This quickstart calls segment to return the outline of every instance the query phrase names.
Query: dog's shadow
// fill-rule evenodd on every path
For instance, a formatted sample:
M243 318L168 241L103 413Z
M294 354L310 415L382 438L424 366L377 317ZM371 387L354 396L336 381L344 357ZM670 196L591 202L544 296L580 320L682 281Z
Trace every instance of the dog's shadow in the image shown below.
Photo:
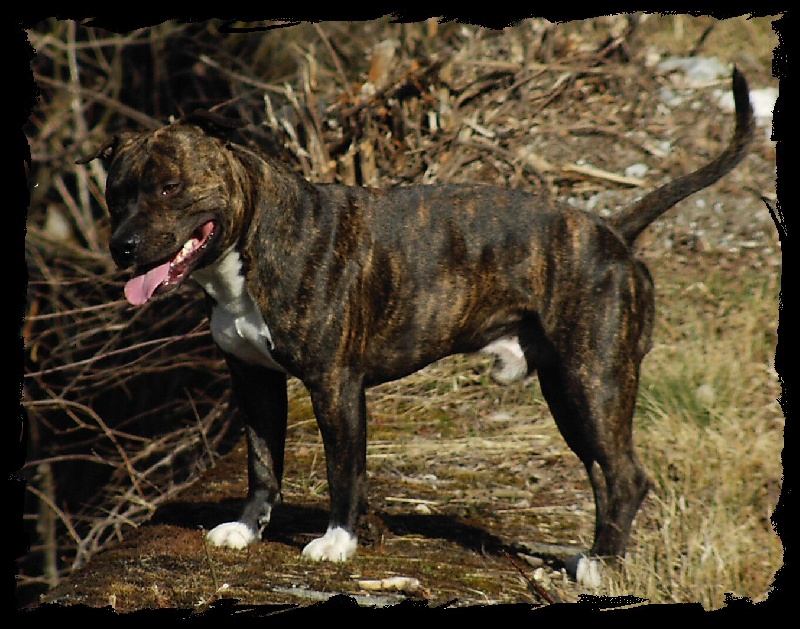
M459 545L465 549L481 554L499 555L508 552L512 552L512 548L497 536L478 526L465 522L454 515L442 514L393 514L379 513L375 515L392 535L401 538L405 536L418 536L427 539L438 539Z
M359 534L365 544L379 544L381 538L391 535L395 537L418 536L427 539L438 539L457 544L466 549L481 554L499 555L513 551L513 547L482 528L465 522L453 515L441 514L388 514L384 512L372 512L362 519ZM270 523L265 532L265 539L301 548L313 537L326 531L328 514L325 508L283 503L274 508ZM236 520L243 502L238 499L225 499L215 503L178 501L160 506L148 522L152 525L162 524L209 531L220 523Z

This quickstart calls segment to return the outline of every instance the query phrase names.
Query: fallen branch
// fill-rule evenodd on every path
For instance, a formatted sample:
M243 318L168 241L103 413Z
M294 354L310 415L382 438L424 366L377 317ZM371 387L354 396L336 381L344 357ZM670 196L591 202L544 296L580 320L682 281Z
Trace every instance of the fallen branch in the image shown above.
M561 168L563 172L573 173L590 178L599 179L609 181L623 185L634 187L642 187L646 185L645 181L639 178L620 175L590 166L571 163L563 165Z

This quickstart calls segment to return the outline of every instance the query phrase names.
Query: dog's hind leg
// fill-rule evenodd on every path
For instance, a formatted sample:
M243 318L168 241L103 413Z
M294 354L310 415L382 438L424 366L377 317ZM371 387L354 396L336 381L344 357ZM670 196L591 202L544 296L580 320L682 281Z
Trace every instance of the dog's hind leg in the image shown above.
M594 493L596 512L595 535L590 555L596 557L618 557L623 555L629 538L633 520L651 484L634 449L632 426L638 386L640 364L648 345L652 319L652 302L648 284L629 280L629 275L612 273L605 276L602 298L585 305L584 312L592 314L580 326L560 327L555 339L549 339L555 350L538 370L541 389L563 437L585 466ZM570 570L578 579L590 584L597 570L577 556Z
M288 412L287 381L285 373L262 367L249 365L229 356L228 364L232 380L233 392L244 419L248 450L248 494L240 516L237 521L220 524L208 533L208 538L214 545L242 548L259 539L270 518L273 506L281 501L281 485L284 461L284 451Z
M649 487L647 476L634 450L632 435L632 417L635 395L636 366L631 363L625 368L627 385L622 390L616 385L598 385L597 380L603 377L601 365L584 365L585 373L591 373L594 383L585 383L572 367L553 365L539 371L541 387L555 421L570 448L575 452L586 468L594 494L596 515L594 541L587 559L581 553L567 566L571 576L589 586L597 586L599 577L597 564L592 565L590 557L614 557L623 555L631 530L632 522Z

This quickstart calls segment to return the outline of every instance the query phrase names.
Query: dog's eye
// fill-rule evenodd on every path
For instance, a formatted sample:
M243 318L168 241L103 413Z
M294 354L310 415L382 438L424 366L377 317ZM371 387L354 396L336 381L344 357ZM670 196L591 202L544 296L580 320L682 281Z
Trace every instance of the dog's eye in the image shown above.
M181 184L172 182L165 184L162 188L162 192L161 190L162 195L167 196L174 194L179 188Z

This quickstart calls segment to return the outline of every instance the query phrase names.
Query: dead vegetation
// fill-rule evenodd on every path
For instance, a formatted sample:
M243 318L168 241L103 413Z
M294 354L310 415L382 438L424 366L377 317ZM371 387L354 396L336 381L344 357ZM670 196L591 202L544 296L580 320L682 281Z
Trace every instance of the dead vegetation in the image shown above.
M714 90L727 90L726 78L692 91L681 104L666 107L659 93L686 88L655 69L655 61L674 54L718 55L724 63L737 63L755 88L776 85L769 72L775 38L769 21L623 15L561 25L533 18L501 32L457 23L323 23L245 34L221 33L218 23L166 23L121 34L56 19L39 24L28 33L37 54L32 70L43 94L26 129L33 158L25 250L29 276L23 402L28 418L28 458L19 474L28 481L24 518L32 549L19 563L18 594L23 601L57 584L173 500L238 441L238 427L229 407L225 369L207 331L201 294L192 287L135 312L121 298L120 278L106 253L107 223L102 200L105 178L102 162L75 165L110 133L127 126L150 126L201 106L249 122L240 139L280 156L311 180L380 186L442 181L490 183L536 190L606 213L656 184L701 165L720 148L730 130L729 116L719 111ZM382 484L374 499L396 524L413 504L513 535L523 528L552 543L585 542L593 513L583 481L556 434L538 425L540 463L530 464L520 445L531 446L532 432L514 435L513 418L547 417L542 402L527 389L486 389L481 365L455 359L373 393L371 469ZM694 205L656 226L643 255L670 255L673 272L687 256L742 255L765 286L757 325L744 326L763 346L774 348L776 279L780 262L775 231L760 196L774 199L774 147L762 138L745 164ZM287 470L287 500L325 507L324 475L310 411L296 387L294 468ZM443 584L427 599L441 603L448 592L468 603L538 600L507 558L477 553L473 599L464 597L469 579L450 589ZM753 380L754 412L768 427L761 457L779 438L776 380L762 348L742 367ZM442 571L449 548L422 537L404 536L383 556L357 566L379 580L396 571L389 556L399 545L430 546ZM153 592L143 576L139 607L197 605L197 592L219 594L216 578L182 595ZM344 591L338 570L325 566L316 582L294 563L274 584L292 587L305 579L310 591ZM652 586L663 600L702 600L706 606L720 606L725 590L693 589L691 574L676 588ZM732 583L739 594L761 598L776 566L774 542L758 538L766 553L755 580ZM781 476L775 463L758 467L766 489L756 497L762 517L774 506ZM179 569L206 575L208 562L192 531L172 532L190 546L192 562ZM297 600L259 594L241 585L258 577L240 573L238 597L257 602ZM252 557L254 573L274 561L262 547ZM137 609L129 591L114 593L121 609ZM487 504L506 514L512 525L486 515ZM470 456L481 434L483 464ZM648 510L641 519L658 529L659 516ZM441 497L438 490L458 484L455 496ZM670 561L687 549L669 545ZM682 338L670 328L665 345ZM665 559L640 550L651 564ZM509 513L527 517L517 528ZM668 508L684 510L677 496Z

